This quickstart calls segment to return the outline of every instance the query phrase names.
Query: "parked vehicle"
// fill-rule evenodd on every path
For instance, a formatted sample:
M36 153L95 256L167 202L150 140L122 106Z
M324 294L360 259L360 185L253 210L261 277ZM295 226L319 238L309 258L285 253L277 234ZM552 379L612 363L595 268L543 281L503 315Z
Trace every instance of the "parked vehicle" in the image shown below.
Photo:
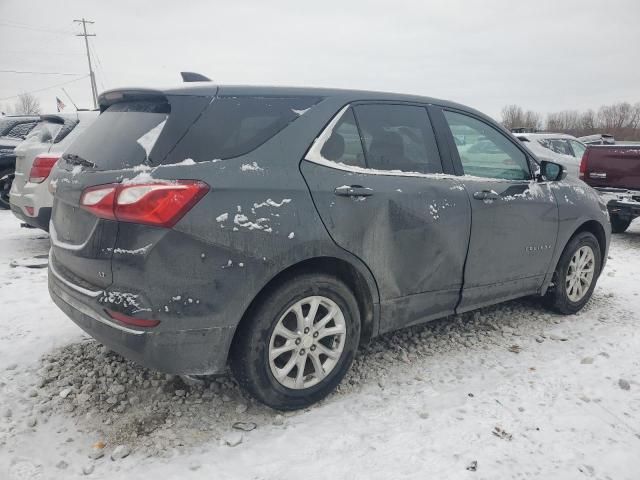
M9 194L14 175L15 167L15 157L14 150L17 145L24 140L37 124L40 118L36 116L16 116L11 115L0 117L0 209L9 209Z
M596 134L592 135L580 137L577 139L587 145L612 145L616 143L614 136L610 134Z
M566 179L562 165L537 160L509 132L483 114L461 105L419 96L326 89L218 86L203 84L164 90L118 89L100 95L101 116L67 150L57 167L50 237L49 288L54 302L91 336L125 356L151 368L178 374L220 374L229 363L237 381L260 401L277 409L298 409L317 401L332 391L349 368L359 345L384 332L527 295L541 295L549 306L566 315L579 311L588 301L607 257L610 229L605 206L598 194L575 179ZM473 149L473 145L489 141L493 147Z
M633 220L640 215L640 144L616 145L589 145L583 156L580 167L580 178L600 192L607 203L613 233L624 233Z
M98 111L80 111L71 113L60 113L52 115L42 115L36 134L32 135L15 148L16 162L15 176L10 192L10 206L15 216L30 226L48 231L53 198L49 190L50 174L55 165L64 151L98 116Z
M546 160L555 162L565 166L569 175L577 179L580 160L587 146L571 135L554 133L517 133L516 137L525 143L527 147L531 149L539 160Z

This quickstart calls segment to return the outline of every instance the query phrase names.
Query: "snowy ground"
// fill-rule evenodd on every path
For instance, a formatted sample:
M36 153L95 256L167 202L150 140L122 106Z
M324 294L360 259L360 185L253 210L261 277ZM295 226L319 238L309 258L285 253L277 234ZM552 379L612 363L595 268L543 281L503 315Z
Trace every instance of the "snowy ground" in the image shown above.
M461 479L541 478L546 479L638 479L640 446L640 333L637 324L640 301L640 221L625 234L614 236L608 264L591 301L580 315L564 317L549 313L532 300L518 301L387 335L361 351L355 365L338 392L309 410L282 416L247 399L229 378L194 386L140 368L103 349L88 338L52 304L47 293L46 270L42 268L48 248L47 236L36 230L23 230L9 212L0 211L0 303L3 308L0 335L0 479L65 478L84 477L83 468L91 478L163 479L228 478L271 479L399 479L404 478ZM110 459L118 444L132 452L125 459Z

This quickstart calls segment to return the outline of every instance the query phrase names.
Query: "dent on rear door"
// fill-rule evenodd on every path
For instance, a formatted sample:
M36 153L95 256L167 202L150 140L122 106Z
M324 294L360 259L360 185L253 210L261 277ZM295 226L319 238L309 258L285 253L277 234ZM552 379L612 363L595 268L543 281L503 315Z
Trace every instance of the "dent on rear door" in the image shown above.
M470 229L470 205L464 188L454 179L431 176L404 176L382 175L348 172L303 160L301 170L310 188L316 208L334 241L341 247L359 257L371 270L378 284L383 305L382 332L430 318L452 313L459 297ZM355 184L366 186L374 193L368 197L345 197L334 195L335 187Z

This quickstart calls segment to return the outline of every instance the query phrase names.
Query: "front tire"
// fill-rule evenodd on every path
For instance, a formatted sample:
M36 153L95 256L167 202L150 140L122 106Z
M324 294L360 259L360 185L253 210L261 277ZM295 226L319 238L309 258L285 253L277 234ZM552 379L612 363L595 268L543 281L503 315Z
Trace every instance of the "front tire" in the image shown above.
M631 218L624 219L616 215L611 215L610 220L612 229L612 233L624 233L627 229L631 223Z
M600 246L595 236L589 232L579 232L568 243L560 258L552 279L553 286L548 290L544 298L545 302L549 308L566 315L576 313L581 310L591 297L600 273L602 263Z
M333 391L349 369L356 353L360 338L360 314L356 300L350 289L340 279L324 274L303 274L288 280L263 296L251 310L244 324L240 326L230 352L231 369L238 383L253 396L270 407L281 410L293 410L306 407L320 400Z

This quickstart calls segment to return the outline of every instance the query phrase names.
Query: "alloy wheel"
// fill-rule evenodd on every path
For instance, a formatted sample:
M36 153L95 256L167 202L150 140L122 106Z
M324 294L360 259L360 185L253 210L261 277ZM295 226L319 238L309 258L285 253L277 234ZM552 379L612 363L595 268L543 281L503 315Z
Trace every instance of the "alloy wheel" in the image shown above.
M346 323L342 310L335 302L325 296L309 296L296 302L280 317L271 335L268 352L269 363L272 374L281 385L291 389L303 389L311 387L322 381L336 366L344 349L346 337Z
M573 255L569 263L565 280L565 287L568 298L573 302L578 302L586 295L590 288L593 280L595 268L595 256L591 246L582 246Z

